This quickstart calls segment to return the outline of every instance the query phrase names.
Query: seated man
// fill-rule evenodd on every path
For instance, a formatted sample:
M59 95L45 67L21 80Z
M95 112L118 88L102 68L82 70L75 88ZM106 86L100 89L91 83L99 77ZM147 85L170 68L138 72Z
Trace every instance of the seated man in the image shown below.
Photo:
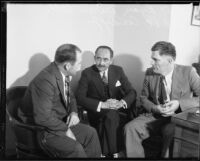
M22 102L22 109L23 115L22 119L27 123L32 124L37 124L46 127L47 130L44 133L44 138L40 138L45 142L47 146L58 158L79 157L101 157L101 150L99 140L96 131L93 127L79 123L79 118L77 114L77 108L76 101L71 90L69 85L70 81L70 76L80 70L81 57L81 53L80 49L76 46L72 44L64 44L57 48L55 55L55 60L48 66L39 73L32 81L29 85Z
M127 157L137 157L135 158L145 157L144 150L142 146L142 141L147 138L151 135L161 135L163 139L163 146L162 150L161 157L169 157L169 146L172 140L174 133L174 124L171 123L171 116L175 114L185 110L199 105L197 98L192 97L192 93L194 93L200 97L200 78L193 67L180 65L175 64L176 55L176 51L174 45L168 42L161 41L156 43L155 43L151 49L152 53L151 57L152 59L152 68L147 69L145 77L142 91L141 96L141 104L144 109L146 113L140 115L135 119L128 123L125 127L125 137L126 151Z
M97 129L97 131L101 140L102 153L106 156L111 157L118 157L118 153L123 149L123 127L128 120L128 115L131 105L136 99L136 91L132 87L130 83L124 73L123 69L120 67L115 65L111 65L113 58L113 52L111 48L107 46L100 46L96 49L94 58L96 63L90 67L85 69L82 73L77 91L77 103L85 108L88 112L88 116L90 124Z

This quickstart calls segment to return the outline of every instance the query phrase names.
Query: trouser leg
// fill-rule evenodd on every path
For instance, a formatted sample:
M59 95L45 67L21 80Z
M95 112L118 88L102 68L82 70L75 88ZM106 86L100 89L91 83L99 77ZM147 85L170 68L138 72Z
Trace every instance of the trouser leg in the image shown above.
M115 110L109 110L103 117L101 123L103 125L99 125L101 126L102 133L101 131L102 138L103 154L107 155L108 154L113 154L118 152L119 151L119 147L117 143L117 142L121 141L118 139L119 131L119 121L120 123L119 113Z
M49 134L45 139L45 143L47 147L47 148L51 149L51 152L55 153L58 158L72 158L79 157L83 158L87 157L87 156L81 144L78 142L66 136L60 136Z
M78 125L71 127L72 131L77 139L78 142L83 146L84 150L88 157L92 157L92 158L96 157L100 157L101 153L101 149L99 139L96 130L92 127L91 126L80 123Z
M147 123L151 122L152 121L156 119L151 116L147 117L144 115L140 115L140 116L131 121L125 125L124 131L125 133L125 139L126 153L127 157L140 158L144 158L145 156L144 149L142 145L142 141L150 136Z
M163 146L162 150L161 157L166 157L166 152L168 151L169 153L170 149L169 150L170 146L172 143L175 130L175 124L171 123L169 123L167 124L164 126L163 125L162 132L163 142Z

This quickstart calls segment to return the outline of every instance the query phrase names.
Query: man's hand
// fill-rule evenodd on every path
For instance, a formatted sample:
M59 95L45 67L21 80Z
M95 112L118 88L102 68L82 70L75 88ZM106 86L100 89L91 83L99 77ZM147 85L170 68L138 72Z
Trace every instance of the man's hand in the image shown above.
M109 108L112 109L118 109L119 107L119 101L115 99L108 99L107 101L109 104Z
M109 103L107 102L102 102L101 105L101 109L109 109L110 107Z
M70 128L68 128L68 130L66 132L66 136L67 136L73 139L74 140L76 140L76 138Z
M124 106L123 101L120 101L116 99L108 99L106 102L102 102L102 104L101 108L104 109L112 109L116 110L123 107Z
M174 112L179 108L179 104L180 105L178 100L172 100L168 102L169 103L164 104L163 113L162 111L162 116L167 117L171 116L176 113Z
M77 113L73 112L68 116L66 124L68 125L68 127L74 126L75 125L79 123L80 121Z

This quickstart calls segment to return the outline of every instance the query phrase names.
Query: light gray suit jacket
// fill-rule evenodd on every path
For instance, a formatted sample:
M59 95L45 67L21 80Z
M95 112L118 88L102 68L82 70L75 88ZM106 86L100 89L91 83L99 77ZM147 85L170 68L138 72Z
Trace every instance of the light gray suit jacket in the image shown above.
M170 100L178 100L180 104L180 108L182 112L183 111L190 108L199 106L199 102L197 97L193 97L193 93L200 97L200 78L196 71L193 67L189 66L178 65L176 64L173 72L172 79L172 85L171 89ZM153 112L154 107L158 104L158 92L159 78L158 74L154 73L152 68L148 68L146 72L142 91L141 96L140 98L142 107L148 112Z

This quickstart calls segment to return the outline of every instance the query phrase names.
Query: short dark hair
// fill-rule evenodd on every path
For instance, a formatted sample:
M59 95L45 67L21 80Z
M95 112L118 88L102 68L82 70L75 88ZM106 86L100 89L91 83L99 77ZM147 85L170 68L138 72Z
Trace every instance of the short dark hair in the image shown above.
M62 63L66 61L74 63L76 60L76 56L77 52L81 52L81 51L76 45L70 44L64 44L60 46L59 46L56 51L54 60L55 60L56 63Z
M108 49L110 52L110 56L112 59L114 54L112 49L108 46L102 45L103 46L99 46L95 51L95 55L96 55L99 49Z
M151 51L159 51L159 54L162 55L167 55L171 56L175 61L176 57L176 51L175 47L172 43L164 41L160 41L158 42L157 42L152 46Z

